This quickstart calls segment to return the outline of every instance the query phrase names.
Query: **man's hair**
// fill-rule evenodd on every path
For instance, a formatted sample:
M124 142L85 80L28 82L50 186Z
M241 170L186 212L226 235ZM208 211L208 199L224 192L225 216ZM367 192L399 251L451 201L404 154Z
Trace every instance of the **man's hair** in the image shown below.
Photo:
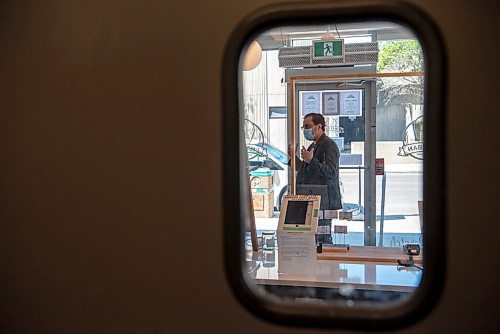
M304 120L305 119L308 117L312 117L312 120L315 125L320 124L322 125L322 129L324 133L326 130L326 126L324 116L318 113L310 113L304 116Z

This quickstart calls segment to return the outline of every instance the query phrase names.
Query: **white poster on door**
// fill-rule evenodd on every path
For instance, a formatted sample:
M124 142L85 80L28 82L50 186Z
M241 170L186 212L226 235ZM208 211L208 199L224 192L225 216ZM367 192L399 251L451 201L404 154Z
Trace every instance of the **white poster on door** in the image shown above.
M305 92L300 92L300 97L301 101L300 105L301 111L301 115L304 116L308 114L309 113L320 113L320 92L315 92L307 91Z
M337 92L323 92L322 97L323 95L323 114L326 115L331 115L338 116L339 114L339 93Z
M362 116L361 99L361 90L348 90L346 91L341 91L340 104L340 116Z

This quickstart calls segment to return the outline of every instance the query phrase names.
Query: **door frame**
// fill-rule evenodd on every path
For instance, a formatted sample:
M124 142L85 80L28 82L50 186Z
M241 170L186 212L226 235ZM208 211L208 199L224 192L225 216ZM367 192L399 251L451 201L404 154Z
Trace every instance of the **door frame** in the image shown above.
M361 81L365 82L361 85L356 85L357 88L364 89L365 97L365 127L364 160L364 245L367 246L376 246L376 177L375 173L376 143L376 78L386 77L423 76L424 72L375 73L330 74L301 75L301 72L307 73L307 69L303 70L294 70L294 74L288 78L288 89L289 99L288 116L287 120L288 124L288 143L291 144L291 157L296 156L296 147L299 137L300 116L297 101L299 90L303 85L307 84L308 88L317 87L310 90L321 90L321 87L326 90L331 89L342 90L342 88L331 88L332 84L338 84L346 82ZM296 167L295 159L290 159L290 165L291 169L289 175L290 193L295 195L296 177L295 173ZM349 88L343 88L345 90Z

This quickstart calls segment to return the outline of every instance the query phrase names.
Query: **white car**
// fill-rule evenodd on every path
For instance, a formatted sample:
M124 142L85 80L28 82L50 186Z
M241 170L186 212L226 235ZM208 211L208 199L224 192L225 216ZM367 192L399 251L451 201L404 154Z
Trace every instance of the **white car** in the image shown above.
M288 163L289 158L287 154L269 143L258 143L247 145L248 158L249 162L249 170L252 171L261 168L269 168L273 173L274 206L274 211L279 211L280 209L283 196L288 192L288 172L289 168ZM342 180L339 180L340 184L341 194L343 194L343 185Z
M252 171L261 168L269 168L273 173L274 206L275 211L279 211L282 199L288 189L288 155L277 148L267 143L258 143L256 144L251 144L247 146L249 165L249 170Z

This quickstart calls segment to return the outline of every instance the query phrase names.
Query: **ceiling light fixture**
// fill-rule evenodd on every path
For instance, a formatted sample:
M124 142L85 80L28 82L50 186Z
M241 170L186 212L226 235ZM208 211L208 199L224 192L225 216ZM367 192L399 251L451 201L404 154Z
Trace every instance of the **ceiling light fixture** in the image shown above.
M320 37L321 40L326 41L330 41L335 39L335 38L334 34L330 32L330 25L328 25L327 28L327 32Z
M245 71L249 71L254 69L260 64L262 57L262 49L260 45L257 41L253 41L248 48L245 54L243 62L243 70Z

